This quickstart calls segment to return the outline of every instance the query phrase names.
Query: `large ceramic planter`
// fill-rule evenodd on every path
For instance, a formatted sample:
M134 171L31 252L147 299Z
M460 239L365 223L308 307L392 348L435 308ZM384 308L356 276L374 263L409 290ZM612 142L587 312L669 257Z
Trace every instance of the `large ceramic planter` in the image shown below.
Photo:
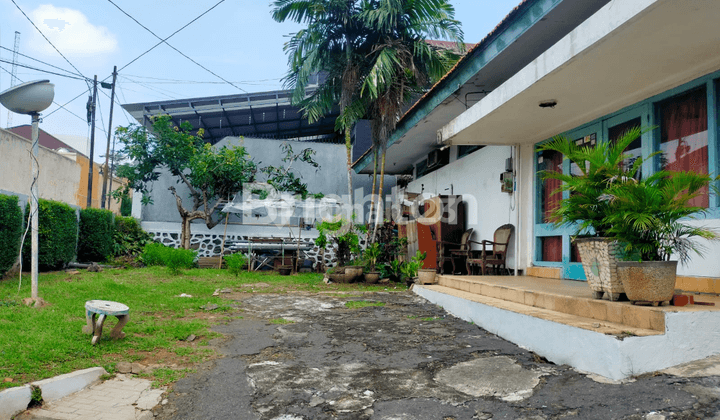
M620 298L620 294L625 292L623 285L618 277L617 270L617 262L616 257L618 249L617 242L609 238L592 237L590 238L579 238L575 240L581 258L584 271L589 285L593 293L593 297L600 300L606 292L611 301L616 301Z
M436 269L418 269L418 284L436 284Z
M338 267L333 270L333 272L327 274L331 281L332 281L336 283L345 283L347 282L346 278L345 269L340 267Z
M366 283L370 284L374 284L378 283L380 276L381 272L369 272L364 274L364 278Z
M358 281L363 275L363 267L359 266L346 266L345 269L346 282L351 283L355 281Z
M623 284L625 292L629 300L635 303L650 303L656 306L666 301L670 301L674 294L676 277L677 261L644 261L642 262L620 261L617 267L618 275Z

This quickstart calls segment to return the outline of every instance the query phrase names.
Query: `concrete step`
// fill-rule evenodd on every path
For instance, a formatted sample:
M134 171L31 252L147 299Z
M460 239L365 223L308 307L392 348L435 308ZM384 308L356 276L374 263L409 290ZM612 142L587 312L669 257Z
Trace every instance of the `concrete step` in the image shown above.
M521 311L537 311L545 317L553 317L570 321L577 317L579 325L591 324L613 325L612 330L621 329L647 335L647 331L653 331L657 334L665 333L665 312L669 310L678 310L673 307L636 306L628 302L612 302L606 299L593 299L591 291L585 282L549 279L525 276L467 276L441 275L439 279L438 287L465 292L473 297L493 299L495 303L507 302L522 306L512 306ZM569 316L564 318L561 314Z
M663 334L663 331L649 328L643 328L605 320L600 320L586 316L576 315L507 300L439 285L426 285L421 287L440 293L502 309L529 316L608 335L612 335L620 338L634 336L643 337Z

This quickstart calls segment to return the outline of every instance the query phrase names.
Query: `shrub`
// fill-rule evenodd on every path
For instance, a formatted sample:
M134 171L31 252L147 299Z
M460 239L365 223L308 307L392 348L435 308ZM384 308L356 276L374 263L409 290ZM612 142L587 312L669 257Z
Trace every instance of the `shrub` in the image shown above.
M64 203L47 200L39 199L38 205L39 210L38 237L38 259L39 269L45 271L59 269L63 267L75 257L78 233L78 223L75 209ZM31 256L31 240L25 240L23 247L23 264L29 267ZM25 211L25 220L29 214L29 204Z
M169 248L161 244L157 243L148 243L143 249L140 259L144 264L148 266L159 265L164 265L166 251Z
M165 264L168 268L171 274L175 275L180 274L182 269L189 269L195 267L196 251L192 250L177 248L179 249L171 248L167 248L165 259Z
M78 246L78 260L82 262L100 262L108 260L112 253L113 249L113 238L114 230L113 215L110 210L88 208L80 211L80 216Z
M18 258L18 256L23 224L22 213L18 205L18 198L15 196L0 195L0 278L14 265Z
M145 246L153 242L152 236L141 228L139 221L131 217L115 216L115 229L113 235L113 255L116 257L131 257L136 256L143 252Z
M183 249L176 249L157 243L151 243L146 245L141 256L141 261L147 265L158 265L167 266L171 274L179 274L182 269L187 269L195 267L196 251Z
M243 271L243 267L248 265L248 256L240 252L224 256L224 259L227 265L229 272L237 276Z

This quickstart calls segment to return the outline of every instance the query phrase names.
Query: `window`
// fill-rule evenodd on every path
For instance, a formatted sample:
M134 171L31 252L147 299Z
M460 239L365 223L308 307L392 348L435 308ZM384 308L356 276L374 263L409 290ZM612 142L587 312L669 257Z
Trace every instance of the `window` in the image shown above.
M702 88L672 98L659 104L659 116L661 128L660 147L661 154L660 158L662 167L669 171L692 171L703 174L708 174L708 134L707 101L706 90ZM690 201L690 206L709 207L708 188L701 195Z
M634 128L641 127L641 118L638 117L616 125L608 129L608 138L611 143L615 143L629 131ZM625 154L630 155L630 156L622 162L623 169L627 170L632 167L635 161L642 156L641 137L637 137L625 150ZM638 179L640 176L639 171L638 173Z
M459 159L484 147L486 146L479 145L481 146L476 146L460 145L462 146L458 146L457 155L457 159Z
M540 217L539 223L552 223L552 212L559 206L562 199L562 193L556 191L561 185L561 181L554 179L548 179L546 180L540 180L541 184L540 193L541 197L539 217ZM553 171L562 173L563 157L561 153L553 151L543 151L538 158L538 170Z

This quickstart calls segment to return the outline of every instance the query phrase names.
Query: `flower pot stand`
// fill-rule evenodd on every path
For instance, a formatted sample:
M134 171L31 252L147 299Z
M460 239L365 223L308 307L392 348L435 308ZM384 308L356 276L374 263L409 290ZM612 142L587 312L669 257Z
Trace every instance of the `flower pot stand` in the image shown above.
M617 301L625 291L622 283L618 277L617 270L617 261L616 257L618 249L618 243L608 238L593 237L591 238L579 238L575 240L581 258L584 271L589 285L593 293L593 298L597 299L601 299L606 292L611 301Z

